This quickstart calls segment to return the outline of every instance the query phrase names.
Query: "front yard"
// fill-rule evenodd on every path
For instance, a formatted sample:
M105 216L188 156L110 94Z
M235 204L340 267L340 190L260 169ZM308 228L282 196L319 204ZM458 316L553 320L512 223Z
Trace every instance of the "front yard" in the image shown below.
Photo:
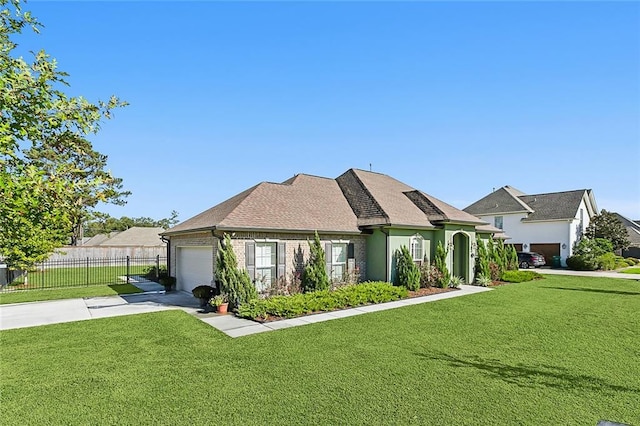
M544 280L498 287L491 292L233 339L180 310L0 332L0 379L2 398L1 424L449 424L596 424L601 418L629 424L640 424L637 404L640 399L640 283L626 280L549 276Z

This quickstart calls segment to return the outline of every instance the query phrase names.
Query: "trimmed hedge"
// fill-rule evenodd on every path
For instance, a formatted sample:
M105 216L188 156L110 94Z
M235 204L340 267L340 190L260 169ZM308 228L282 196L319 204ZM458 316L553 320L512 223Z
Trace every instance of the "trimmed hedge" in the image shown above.
M540 279L545 278L540 274L533 271L505 271L501 276L501 281L513 283L518 283L522 282L531 281L535 279Z
M249 301L238 308L237 315L241 317L257 320L265 320L270 317L291 318L316 312L329 311L373 303L382 303L397 300L408 296L408 291L405 287L395 286L386 282L366 282L359 284L351 285L332 291L324 290L289 296L277 296L265 299Z

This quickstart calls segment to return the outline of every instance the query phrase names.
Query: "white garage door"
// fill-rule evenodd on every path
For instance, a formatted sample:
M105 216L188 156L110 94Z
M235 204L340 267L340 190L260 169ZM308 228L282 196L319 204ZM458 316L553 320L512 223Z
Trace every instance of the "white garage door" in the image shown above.
M213 278L213 250L211 246L205 246L201 247L177 247L177 253L176 266L177 272L176 276L177 280L177 287L179 290L190 291L197 286L203 284L210 285Z

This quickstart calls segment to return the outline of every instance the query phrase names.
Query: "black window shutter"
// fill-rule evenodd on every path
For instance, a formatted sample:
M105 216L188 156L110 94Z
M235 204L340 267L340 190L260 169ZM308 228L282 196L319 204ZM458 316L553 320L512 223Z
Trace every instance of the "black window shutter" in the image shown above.
M251 241L245 243L245 261L246 269L251 279L254 280L255 278L255 242Z
M277 278L285 277L286 271L286 243L280 241L277 245Z
M347 247L347 258L350 259L354 259L355 257L354 243L349 243Z
M326 243L325 246L325 258L327 274L331 277L332 261L332 244L330 243Z

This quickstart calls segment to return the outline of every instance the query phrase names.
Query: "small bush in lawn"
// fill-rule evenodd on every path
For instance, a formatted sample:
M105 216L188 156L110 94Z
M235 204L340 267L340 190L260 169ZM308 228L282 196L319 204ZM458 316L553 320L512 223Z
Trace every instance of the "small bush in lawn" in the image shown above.
M598 264L595 258L589 256L579 255L569 256L566 260L567 266L570 270L585 271L592 271L598 269Z
M395 251L396 263L396 277L395 284L399 286L403 286L412 291L418 290L420 287L420 271L418 267L414 262L408 248L403 245L400 249Z
M536 279L540 279L544 277L540 274L533 271L504 271L501 277L501 281L515 283L530 281Z
M246 318L264 320L270 317L291 318L316 312L329 311L372 303L381 303L400 299L408 296L408 291L405 287L392 285L385 282L367 282L365 283L346 286L334 291L323 290L290 296L278 296L265 299L253 300L240 306L238 310L238 316Z

